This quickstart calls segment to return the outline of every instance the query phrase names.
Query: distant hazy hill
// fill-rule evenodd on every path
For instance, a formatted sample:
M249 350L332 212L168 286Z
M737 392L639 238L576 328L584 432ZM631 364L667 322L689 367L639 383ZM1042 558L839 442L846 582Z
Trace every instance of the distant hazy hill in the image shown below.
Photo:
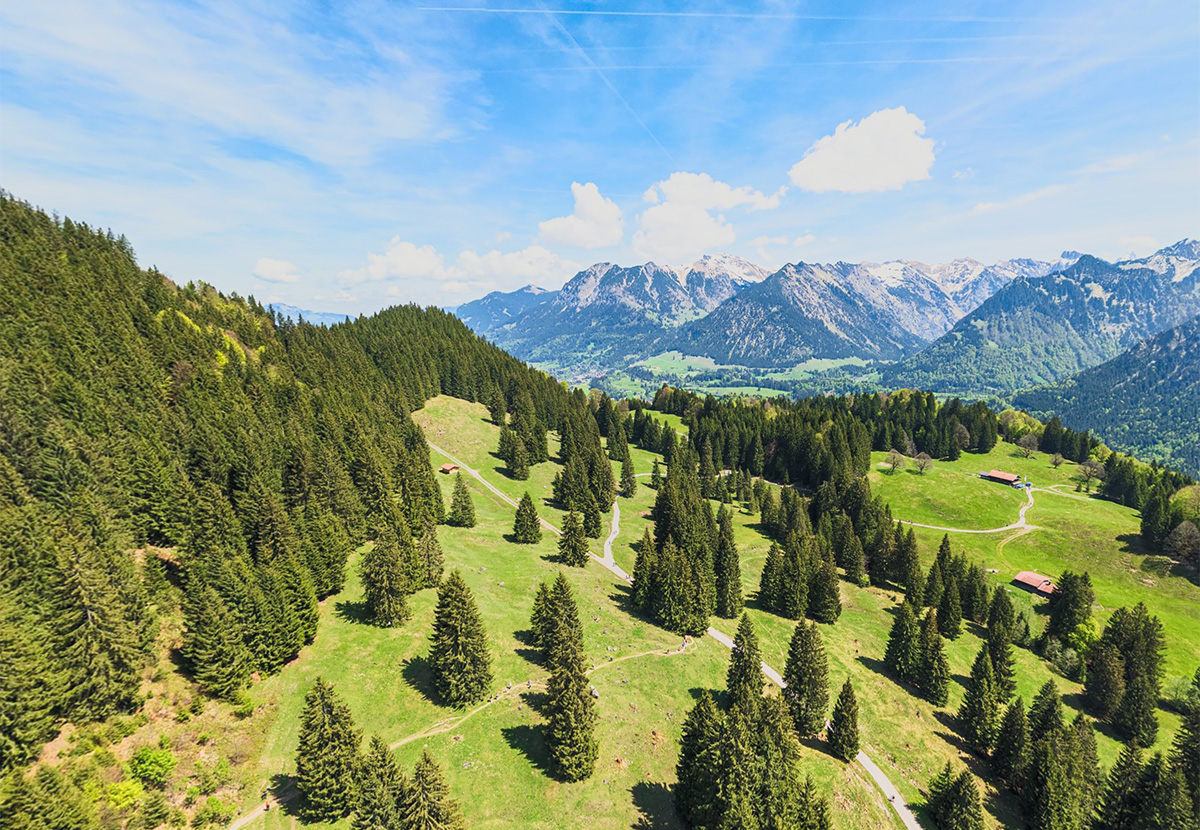
M941 392L1006 394L1022 388L1053 382L1104 362L1146 338L1200 313L1200 287L1197 283L1200 243L1188 239L1145 258L1112 264L1087 255L1070 267L1047 275L1017 278L1001 289L929 347L884 372L882 381L889 386L929 388Z
M467 303L454 310L455 314L475 332L481 334L510 323L533 307L554 299L558 292L549 290L531 284L512 292L495 291L478 300Z
M1078 430L1089 429L1103 438L1109 445L1149 460L1157 460L1182 468L1193 476L1200 475L1200 316L1155 335L1109 361L1060 382L1020 392L1014 397L1014 404L1044 419L1057 414L1064 424Z
M309 323L317 325L333 325L353 318L349 315L342 313L312 311L281 303L276 303L268 305L268 308L294 320L298 320L301 317Z

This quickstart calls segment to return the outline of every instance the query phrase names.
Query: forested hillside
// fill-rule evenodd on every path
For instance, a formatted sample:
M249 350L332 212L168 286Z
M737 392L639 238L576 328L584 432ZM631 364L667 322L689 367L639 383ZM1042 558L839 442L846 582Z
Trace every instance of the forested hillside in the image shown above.
M87 721L138 708L142 668L149 662L157 616L169 611L168 577L185 589L182 663L211 694L236 700L253 673L273 673L315 635L317 600L341 589L348 552L368 538L399 550L408 592L437 577L419 558L444 513L424 437L408 414L433 395L447 393L470 400L520 399L527 421L552 429L569 398L558 384L482 341L450 314L408 306L328 329L285 321L255 302L198 285L177 286L157 271L139 269L127 240L38 210L5 194L0 199L0 539L0 771L26 763L63 720Z
M1013 403L1041 417L1057 414L1064 423L1097 432L1113 447L1180 468L1192 475L1200 474L1200 317L1158 334L1109 361L1056 384L1026 390L1016 395Z

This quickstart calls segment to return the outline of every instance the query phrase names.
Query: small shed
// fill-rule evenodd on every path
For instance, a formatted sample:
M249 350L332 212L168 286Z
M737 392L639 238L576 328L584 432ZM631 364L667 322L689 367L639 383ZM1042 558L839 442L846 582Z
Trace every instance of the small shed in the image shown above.
M1049 597L1055 592L1055 586L1049 578L1031 571L1022 571L1013 578L1012 582L1019 587L1043 597Z
M439 469L442 474L453 474L459 472L460 468L459 465L452 463L444 463Z
M1011 486L1016 484L1020 479L1020 475L1005 472L1000 470L992 470L982 475L988 480L1006 484Z

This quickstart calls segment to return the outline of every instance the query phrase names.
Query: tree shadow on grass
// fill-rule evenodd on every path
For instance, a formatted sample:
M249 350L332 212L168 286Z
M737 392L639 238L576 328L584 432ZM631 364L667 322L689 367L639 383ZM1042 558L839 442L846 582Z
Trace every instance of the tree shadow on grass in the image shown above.
M886 664L881 660L863 655L859 655L856 659L860 663L866 668L873 672L889 679L893 679L891 674L888 670Z
M404 662L402 669L402 676L407 684L429 701L437 705L443 704L434 684L430 663L426 657L417 656L410 658Z
M285 815L291 817L299 816L300 803L302 798L296 786L296 776L284 773L277 773L272 776L267 789L267 799L271 805L270 810L279 810Z
M334 608L334 612L336 617L342 620L353 623L366 625L370 623L367 606L366 602L355 602L347 600L340 600L335 603Z
M667 784L660 782L639 782L631 788L632 801L640 814L634 826L635 830L660 830L660 828L680 828L685 826L675 807L673 796Z
M837 756L832 752L828 743L817 736L799 737L799 743L803 746L813 751L840 762L844 763L841 758Z
M553 778L554 774L549 751L545 738L545 728L526 725L519 725L500 729L507 744L512 748L522 753L534 767L547 776Z
M514 637L523 647L515 649L516 654L532 664L541 666L543 654L541 650L534 645L533 638L533 633L531 629L523 629L514 632Z

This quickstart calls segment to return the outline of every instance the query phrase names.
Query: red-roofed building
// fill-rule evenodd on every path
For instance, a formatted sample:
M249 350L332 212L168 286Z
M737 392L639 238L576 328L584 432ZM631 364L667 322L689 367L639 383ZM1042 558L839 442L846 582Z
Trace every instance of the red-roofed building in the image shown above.
M1043 597L1048 597L1054 593L1055 587L1053 583L1049 578L1031 571L1022 571L1015 576L1012 582L1019 587Z
M989 480L1010 485L1015 485L1020 479L1020 475L1008 473L998 470L992 470L982 476Z

